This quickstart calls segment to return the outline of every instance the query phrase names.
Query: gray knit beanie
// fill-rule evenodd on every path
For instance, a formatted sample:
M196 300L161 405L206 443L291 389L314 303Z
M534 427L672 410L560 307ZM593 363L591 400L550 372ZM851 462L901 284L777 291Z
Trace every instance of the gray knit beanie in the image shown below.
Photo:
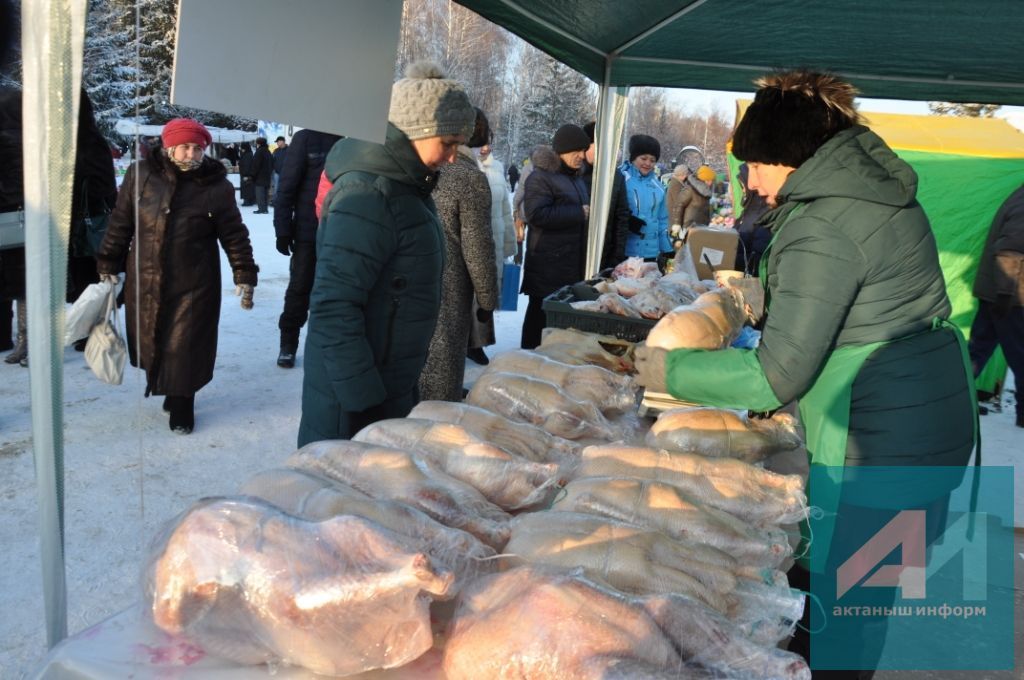
M424 61L411 64L406 71L406 77L393 84L389 115L389 121L408 136L411 141L438 136L462 134L468 138L472 133L476 117L476 112L458 81L445 78L445 74L437 64Z

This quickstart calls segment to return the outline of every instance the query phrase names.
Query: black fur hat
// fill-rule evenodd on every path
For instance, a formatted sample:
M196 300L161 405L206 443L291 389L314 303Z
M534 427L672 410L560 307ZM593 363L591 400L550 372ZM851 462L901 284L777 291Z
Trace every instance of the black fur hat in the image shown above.
M830 75L799 70L770 75L754 82L759 88L752 103L746 111L733 136L733 155L742 161L787 166L797 168L814 155L819 148L836 134L861 122L853 101L858 91L853 86Z
M628 148L629 159L631 163L636 157L646 154L653 155L657 161L660 157L660 144L657 139L651 136L643 134L638 134L630 137Z

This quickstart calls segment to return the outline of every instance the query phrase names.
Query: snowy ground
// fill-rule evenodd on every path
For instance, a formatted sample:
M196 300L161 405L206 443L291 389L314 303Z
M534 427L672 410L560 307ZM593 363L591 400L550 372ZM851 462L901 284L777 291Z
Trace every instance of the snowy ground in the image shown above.
M149 544L163 524L201 497L235 492L242 481L252 473L278 465L294 450L300 410L302 355L293 371L275 366L278 343L277 321L287 281L287 259L275 251L271 215L252 215L252 208L242 208L261 270L253 311L242 311L231 291L229 268L223 263L224 293L218 358L213 382L197 394L195 431L190 437L171 434L159 398L143 399L144 378L130 367L123 384L115 388L98 382L86 366L81 354L68 349L64 361L66 551L69 633L73 634L133 603L139 596L139 574L145 562ZM0 362L0 488L4 521L0 526L0 588L3 613L0 617L0 678L19 678L31 671L45 653L45 633L36 516L36 485L31 448L28 370ZM982 418L986 463L1012 465L1024 455L1024 431L1014 427L1011 407ZM521 298L519 312L496 314L498 343L488 354L517 347L525 298ZM1024 527L1024 504L1016 503L1016 525ZM1024 490L1023 462L1016 469L1017 490ZM483 369L467 362L467 383Z

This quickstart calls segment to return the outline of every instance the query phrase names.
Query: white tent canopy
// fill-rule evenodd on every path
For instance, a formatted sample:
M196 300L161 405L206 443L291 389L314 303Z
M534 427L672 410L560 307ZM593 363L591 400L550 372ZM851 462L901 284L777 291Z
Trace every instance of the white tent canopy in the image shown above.
M159 136L164 126L159 125L142 124L130 119L120 119L115 124L115 129L118 133L128 136L134 135L153 136ZM206 126L215 143L238 143L255 140L258 136L257 132L228 129Z

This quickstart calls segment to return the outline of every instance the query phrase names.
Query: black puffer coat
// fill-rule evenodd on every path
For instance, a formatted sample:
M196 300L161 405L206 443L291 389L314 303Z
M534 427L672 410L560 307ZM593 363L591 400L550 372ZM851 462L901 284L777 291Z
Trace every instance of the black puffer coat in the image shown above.
M253 155L250 167L249 174L252 178L255 186L268 187L270 186L274 163L272 155L265 145L257 148Z
M318 222L314 204L321 175L327 155L335 143L341 138L337 135L304 129L295 134L284 161L274 199L274 225L277 238L288 237L300 242L315 242Z
M581 281L584 277L587 224L583 206L589 204L589 195L585 184L578 172L566 166L551 148L537 149L530 157L534 169L525 180L523 205L526 221L529 226L523 278L522 293L533 296L546 296L565 285Z
M1024 185L1009 196L999 209L990 228L979 264L973 288L974 295L979 299L994 303L1002 296L1010 296L1013 306L1024 306Z
M196 171L184 173L177 170L159 147L145 160L135 163L127 172L96 261L99 274L117 273L127 252L127 277L125 291L127 336L131 363L147 371L147 393L190 396L212 379L216 354L222 286L218 241L225 252L233 272L234 283L256 285L257 275L247 228L242 222L223 164L207 157ZM140 193L138 202L139 226L134 224L136 174Z

